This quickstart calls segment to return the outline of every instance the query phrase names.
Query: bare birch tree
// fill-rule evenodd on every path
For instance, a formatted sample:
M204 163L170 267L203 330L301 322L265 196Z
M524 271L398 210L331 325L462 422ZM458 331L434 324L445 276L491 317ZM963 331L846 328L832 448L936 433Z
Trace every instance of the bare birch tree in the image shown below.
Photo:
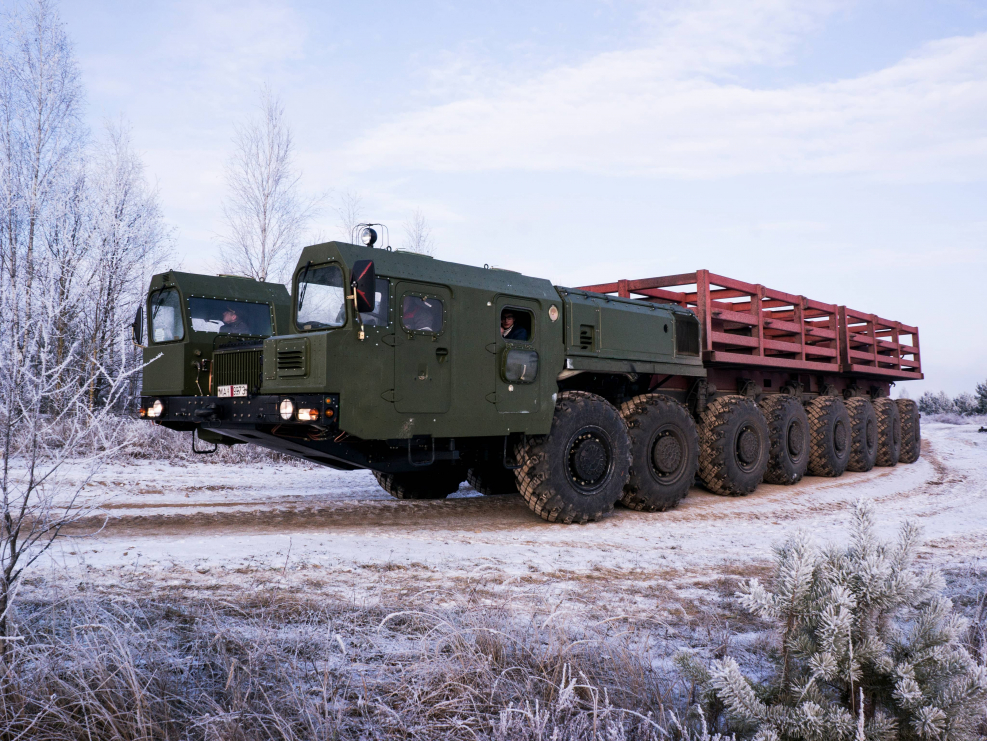
M221 240L221 262L226 272L252 277L258 280L281 280L308 224L318 208L321 198L305 199L298 194L301 175L294 162L292 133L286 120L282 101L266 86L261 93L260 116L235 128L234 151L226 167L227 198L222 208L227 230Z
M128 426L118 416L133 392L139 359L127 337L127 325L142 296L147 277L167 251L168 239L154 192L148 186L124 130L110 128L103 144L93 149L81 120L82 91L69 42L50 0L29 0L14 7L0 28L0 252L0 659L6 646L11 600L23 571L92 510L80 498L82 487L103 460L127 442ZM59 476L69 462L83 473L70 487Z
M339 196L335 209L338 219L337 223L342 241L348 242L354 238L353 231L356 225L365 221L362 197L351 191L346 191Z
M413 252L432 256L435 248L430 225L421 209L416 209L409 220L404 224L405 240L405 248Z

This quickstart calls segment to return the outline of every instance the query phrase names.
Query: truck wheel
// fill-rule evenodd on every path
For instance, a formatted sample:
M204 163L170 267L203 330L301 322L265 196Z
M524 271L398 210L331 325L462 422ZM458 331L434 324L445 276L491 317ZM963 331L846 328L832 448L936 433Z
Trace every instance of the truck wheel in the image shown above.
M466 479L475 490L484 495L493 495L514 494L518 493L517 481L514 470L504 468L502 464L486 462L472 467L467 471Z
M699 428L699 478L705 487L718 495L743 496L753 492L761 481L768 465L770 445L767 425L763 415L755 402L747 397L736 395L717 397L706 408L701 417Z
M877 419L878 443L878 451L876 459L876 466L892 467L896 465L900 459L901 443L901 422L898 407L894 400L884 397L873 400L873 405Z
M517 472L518 488L530 509L549 522L578 523L599 519L612 510L615 503L621 497L630 466L630 441L626 425L616 409L601 397L583 391L567 391L559 393L551 429L548 435L529 438L518 448L518 458L523 464Z
M897 399L896 403L900 417L901 439L899 462L904 463L912 463L918 460L921 450L920 416L916 402L910 399Z
M854 397L844 401L850 420L850 455L847 470L855 472L865 472L871 470L876 462L878 447L877 418L871 400L865 397Z
M443 499L455 492L466 477L462 468L458 466L437 466L421 471L390 473L373 472L375 477L382 488L395 498L401 500L428 500Z
M774 394L764 398L759 405L767 424L770 444L769 463L764 475L764 481L773 484L790 485L796 483L805 475L809 462L809 424L806 412L803 406L795 397L785 394Z
M849 464L851 443L851 427L849 415L841 398L830 396L819 396L807 405L807 413L809 421L810 441L809 473L814 476L837 477L843 474Z
M695 422L685 406L674 400L659 394L645 394L633 398L622 405L620 413L628 427L631 447L631 463L628 481L624 488L622 503L631 509L639 511L658 512L673 508L687 495L698 468L698 435Z

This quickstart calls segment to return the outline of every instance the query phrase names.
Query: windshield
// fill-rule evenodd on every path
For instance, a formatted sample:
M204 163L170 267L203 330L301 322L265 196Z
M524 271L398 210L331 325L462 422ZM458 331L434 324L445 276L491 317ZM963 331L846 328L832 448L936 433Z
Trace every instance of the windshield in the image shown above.
M181 315L179 294L177 290L172 288L156 292L151 298L151 311L150 315L151 337L155 343L160 343L180 340L184 339L184 328Z
M345 298L342 270L337 266L329 265L313 268L306 268L301 271L298 284L298 297L296 321L300 329L307 330L342 326L346 321Z
M270 336L272 333L270 308L268 304L196 297L189 297L188 302L192 329L199 332L261 336Z

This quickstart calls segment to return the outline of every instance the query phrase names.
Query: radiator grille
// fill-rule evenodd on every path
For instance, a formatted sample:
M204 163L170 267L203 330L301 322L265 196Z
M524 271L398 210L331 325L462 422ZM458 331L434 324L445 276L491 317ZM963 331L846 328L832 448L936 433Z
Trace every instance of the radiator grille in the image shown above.
M247 385L250 393L258 393L260 389L262 368L262 348L256 348L247 349L216 351L213 358L214 370L214 383L213 394L218 386L242 384Z

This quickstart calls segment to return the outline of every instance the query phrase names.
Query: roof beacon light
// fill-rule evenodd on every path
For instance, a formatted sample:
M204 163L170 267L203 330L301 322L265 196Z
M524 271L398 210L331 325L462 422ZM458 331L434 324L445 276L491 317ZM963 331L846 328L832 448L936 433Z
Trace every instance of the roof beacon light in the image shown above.
M361 240L364 245L369 247L373 247L377 240L377 232L373 228L367 227L361 231Z

